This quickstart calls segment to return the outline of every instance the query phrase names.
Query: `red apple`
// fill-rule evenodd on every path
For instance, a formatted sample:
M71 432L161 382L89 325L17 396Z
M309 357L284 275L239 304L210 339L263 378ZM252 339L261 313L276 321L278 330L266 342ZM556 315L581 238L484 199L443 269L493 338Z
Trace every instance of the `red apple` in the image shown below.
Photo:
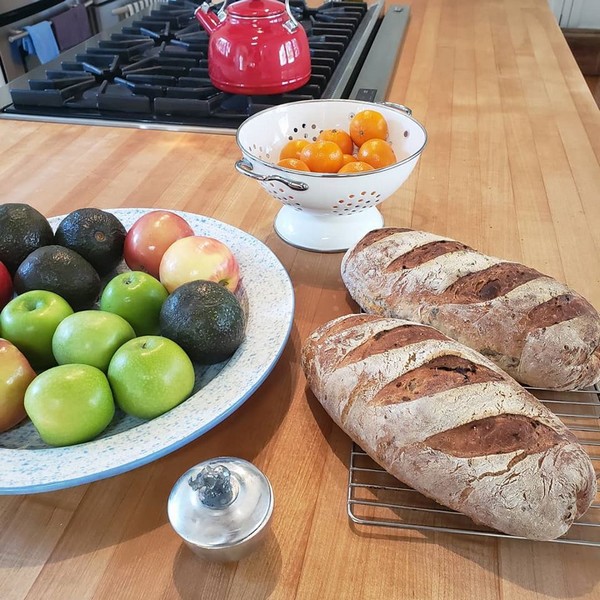
M13 286L11 277L9 272L4 263L0 261L0 310L12 299L13 293Z
M123 252L125 261L131 270L138 271L144 271L157 278L159 277L159 267L163 254L172 243L182 238L194 235L194 231L184 218L172 212L163 210L155 210L147 213L138 219L132 226L126 235Z
M181 239L175 242L166 250L160 263L159 276L160 281L170 293L182 284L196 280L207 280L219 283L223 285L233 292L236 290L239 280L239 264L228 246L216 239L203 236L193 236Z
M24 405L24 397L27 388L36 376L35 372L24 355L12 343L0 337L0 432L5 431L22 421L26 416Z

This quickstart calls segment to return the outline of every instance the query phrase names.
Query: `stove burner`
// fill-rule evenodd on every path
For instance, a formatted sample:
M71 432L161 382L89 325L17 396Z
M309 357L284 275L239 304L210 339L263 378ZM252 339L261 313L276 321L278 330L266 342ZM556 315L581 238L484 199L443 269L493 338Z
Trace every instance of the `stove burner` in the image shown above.
M246 117L271 106L292 101L329 97L328 88L356 32L368 11L367 3L352 1L330 1L317 8L308 8L304 0L291 0L292 11L308 34L312 71L310 81L302 88L284 94L265 96L237 96L220 91L213 86L208 76L208 36L195 19L193 13L199 3L188 0L170 0L143 15L131 19L119 31L92 41L73 60L60 63L60 68L45 71L45 77L27 80L28 88L10 86L13 105L5 111L21 114L61 116L64 112L76 118L84 118L186 124L198 124L198 119L210 119L209 126L236 128Z

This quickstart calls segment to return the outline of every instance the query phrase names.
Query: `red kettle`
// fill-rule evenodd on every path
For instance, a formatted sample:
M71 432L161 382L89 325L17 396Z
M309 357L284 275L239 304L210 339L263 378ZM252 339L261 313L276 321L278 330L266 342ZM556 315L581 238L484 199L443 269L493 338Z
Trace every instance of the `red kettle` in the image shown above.
M196 9L195 16L209 35L208 59L209 63L209 76L214 86L223 91L236 94L257 95L280 94L300 87L307 83L311 74L310 50L305 30L294 18L290 10L289 0L285 0L285 5L276 0L241 0L226 7L226 1L217 16L206 1Z

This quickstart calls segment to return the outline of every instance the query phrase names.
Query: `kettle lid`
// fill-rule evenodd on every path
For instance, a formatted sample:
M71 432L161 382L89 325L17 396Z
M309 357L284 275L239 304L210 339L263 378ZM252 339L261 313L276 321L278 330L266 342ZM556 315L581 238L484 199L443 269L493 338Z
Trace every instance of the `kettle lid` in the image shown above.
M228 14L243 17L268 17L278 15L286 11L284 4L276 0L239 0L241 1L234 2L227 7Z

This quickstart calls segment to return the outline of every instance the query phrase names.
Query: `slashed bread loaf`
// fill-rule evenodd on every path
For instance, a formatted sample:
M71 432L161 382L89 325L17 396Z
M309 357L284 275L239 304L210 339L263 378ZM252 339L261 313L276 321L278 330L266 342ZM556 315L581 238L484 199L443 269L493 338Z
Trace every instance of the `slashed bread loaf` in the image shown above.
M588 509L596 494L596 479L592 463L584 450L564 424L535 398L489 360L430 327L397 319L362 314L343 316L320 327L306 341L302 350L302 365L312 391L336 423L379 464L394 476L436 501L469 516L474 521L512 535L541 540L555 539L565 533L574 521Z
M366 312L408 319L433 326L452 338L484 354L518 381L527 385L564 390L586 387L600 380L600 316L593 306L569 287L529 267L482 254L457 241L426 232L395 228L382 228L369 233L345 254L342 263L342 278L351 296Z

